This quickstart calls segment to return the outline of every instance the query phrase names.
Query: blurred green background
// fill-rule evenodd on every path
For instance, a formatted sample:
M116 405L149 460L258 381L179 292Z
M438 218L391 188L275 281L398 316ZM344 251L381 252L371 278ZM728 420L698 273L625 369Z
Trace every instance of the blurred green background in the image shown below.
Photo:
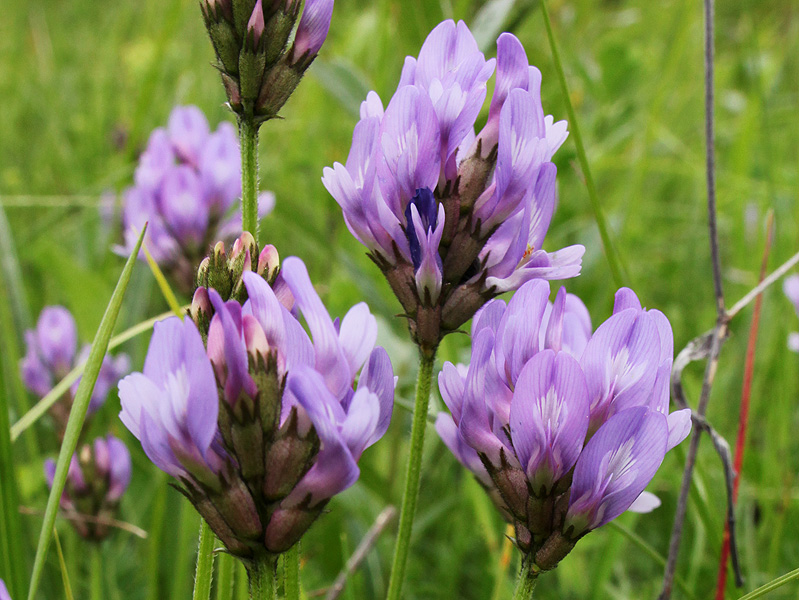
M230 118L195 0L4 0L0 24L0 200L9 227L0 227L3 317L3 384L14 421L33 399L17 393L21 333L47 304L64 304L76 315L83 340L92 339L123 261L108 250L118 241L118 228L105 225L97 211L101 196L129 186L137 157L153 128L164 124L174 104L197 104L214 124ZM702 6L699 0L648 2L552 0L549 6L599 194L630 283L646 306L662 309L673 322L676 349L713 326L715 316L706 229L702 61ZM567 116L537 2L522 0L337 0L329 42L278 120L261 129L261 188L274 190L278 206L262 224L262 239L305 260L334 317L364 298L381 318L381 337L400 377L399 399L411 398L415 355L387 285L344 226L338 207L319 182L323 167L346 159L359 103L372 88L387 100L396 85L405 54L416 54L427 33L443 18L463 19L472 25L490 56L499 31L511 30L523 41L531 61L542 69L544 110L561 120ZM755 285L765 241L765 214L774 210L777 231L770 263L772 269L799 249L799 4L792 0L719 2L717 18L717 124L719 225L725 290L730 305ZM741 554L747 590L799 566L799 436L799 357L786 349L786 337L799 323L778 284L765 294L752 397L752 412L738 511ZM515 572L515 556L505 578L497 578L504 527L480 490L430 429L405 597L411 599L509 598ZM197 533L196 514L150 463L117 419L118 401L112 397L92 426L98 434L109 429L133 442L134 481L123 501L121 518L151 532L146 542L121 531L103 545L108 599L190 598ZM400 502L410 413L398 406L388 436L363 456L361 481L334 501L303 541L303 584L307 593L329 585L383 507ZM654 599L660 588L662 565L619 529L607 527L585 538L555 572L542 578L536 596L542 599ZM558 153L560 204L546 243L548 250L579 242L588 247L581 276L566 285L585 300L597 325L610 314L614 291L571 138ZM714 591L725 506L721 465L706 439L701 447L677 574L686 585L675 589L674 598L709 598ZM734 444L746 343L752 315L751 307L736 318L722 356L708 418ZM666 553L686 445L669 455L649 489L661 497L664 506L647 516L623 515L617 522L662 556ZM37 513L47 501L41 462L56 451L52 429L45 418L15 444L22 505ZM382 598L394 543L390 527L347 587L343 599ZM168 309L144 263L138 265L118 325L119 330ZM88 554L67 523L58 522L69 572L78 599L87 593ZM31 561L42 518L25 514L19 549ZM51 549L41 598L63 598L55 551ZM443 345L440 360L468 360L468 337L453 334ZM697 398L703 365L694 363L685 373L689 399ZM147 335L125 344L138 369L146 351ZM796 583L771 594L769 598L797 598ZM729 586L728 599L742 594Z

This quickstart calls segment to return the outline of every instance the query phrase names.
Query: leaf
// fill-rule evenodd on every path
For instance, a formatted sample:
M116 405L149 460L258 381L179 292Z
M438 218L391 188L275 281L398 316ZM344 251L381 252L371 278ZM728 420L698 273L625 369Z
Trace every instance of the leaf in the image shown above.
M371 88L364 75L358 71L353 63L342 59L337 59L330 61L325 61L318 59L314 63L311 71L324 88L334 96L348 110L355 116L359 116L360 105L366 97Z
M69 464L78 442L79 435L85 419L94 386L98 377L121 306L146 229L145 225L134 249L127 261L113 293L96 335L86 364L84 376L80 382L68 420L62 445L59 454L52 486L46 508L41 532L39 536L28 595L28 600L34 600L41 578L47 552L52 536L59 503L66 481Z

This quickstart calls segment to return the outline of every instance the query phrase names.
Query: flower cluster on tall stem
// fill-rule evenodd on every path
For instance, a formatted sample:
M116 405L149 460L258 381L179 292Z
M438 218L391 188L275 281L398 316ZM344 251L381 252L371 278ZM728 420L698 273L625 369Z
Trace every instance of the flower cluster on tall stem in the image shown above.
M403 308L414 340L425 352L433 352L443 336L465 324L485 302L532 279L563 279L579 275L583 246L573 246L550 254L541 248L555 208L556 192L553 155L567 137L566 123L545 115L540 102L541 72L529 65L524 49L516 36L504 32L497 41L497 61L485 59L467 25L446 20L433 30L422 47L418 58L407 57L398 88L386 108L375 91L370 93L361 107L361 118L354 131L352 147L346 165L337 163L324 171L323 183L342 208L347 226L384 273ZM475 123L487 96L487 82L496 68L497 74L486 125L476 134Z
M686 438L691 428L690 408L669 413L669 378L672 364L673 340L670 322L659 310L643 310L636 295L626 287L617 292L613 315L592 333L590 317L580 300L560 289L554 302L549 304L549 283L535 280L522 286L508 303L495 299L480 311L473 322L471 363L466 367L446 363L439 379L440 392L451 413L440 414L435 425L443 441L463 464L475 474L507 521L515 526L515 543L524 555L524 564L535 572L553 569L584 535L616 518L626 510L651 511L659 500L644 491L669 450Z
M173 108L166 127L154 130L136 168L134 185L124 192L123 219L125 246L119 253L129 254L143 226L147 222L146 247L153 258L182 291L190 293L193 289L196 266L206 254L210 246L219 240L230 241L242 231L242 215L238 210L238 201L242 193L242 166L235 128L229 123L221 123L216 131L211 132L207 119L196 106ZM266 192L260 196L254 219L262 218L270 212L275 202L273 194Z
M90 445L85 445L71 459L65 488L60 501L61 508L71 517L72 523L79 535L88 540L98 542L106 538L110 532L111 521L114 517L121 498L130 483L132 466L129 452L123 441L110 435L104 438L98 438ZM49 487L51 488L57 465L51 458L45 462L44 468Z
M261 574L259 565L290 549L319 515L331 497L352 485L359 478L358 458L387 431L392 411L395 381L388 355L375 345L378 324L364 303L356 305L340 320L332 321L313 287L301 259L286 258L280 273L293 298L293 312L285 307L262 276L249 270L241 276L249 298L243 306L235 300L225 302L214 289L206 290L214 310L208 330L206 347L194 321L171 318L156 325L143 370L120 381L121 419L141 443L148 457L161 469L177 479L183 491L229 551ZM301 313L310 331L310 337L297 318Z
M26 354L20 364L21 378L26 388L38 396L43 397L75 367L84 362L88 357L90 345L86 344L78 352L78 339L77 328L73 315L63 306L48 306L43 309L34 328L25 332ZM89 415L94 414L104 404L109 393L116 385L119 379L130 371L130 358L125 354L120 354L115 357L105 356L101 369L93 390L88 410ZM57 436L60 440L63 436L73 399L80 381L78 378L64 397L53 405L50 411L55 423Z

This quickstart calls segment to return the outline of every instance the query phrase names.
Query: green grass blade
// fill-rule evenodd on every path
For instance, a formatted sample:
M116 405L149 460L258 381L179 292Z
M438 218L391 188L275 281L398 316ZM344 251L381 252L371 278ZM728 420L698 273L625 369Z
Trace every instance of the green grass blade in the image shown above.
M0 268L2 268L2 275L8 294L9 301L18 331L23 331L31 326L32 320L30 313L18 258L12 235L11 228L1 203L0 206Z
M78 442L78 438L84 422L94 386L98 377L121 306L146 229L145 226L122 272L93 342L83 377L80 382L68 420L64 437L56 465L56 470L46 508L42 527L36 551L28 596L28 600L34 600L42 574L46 555L52 536L59 503L66 481L69 464Z
M60 570L64 587L65 595L66 600L74 600L69 576L61 544L57 531L54 528L53 532L59 563Z
M152 505L147 555L148 583L146 600L160 600L160 576L162 563L161 554L162 543L161 542L165 519L167 500L167 475L159 470L156 474L155 497Z
M541 0L541 8L554 65L557 72L569 119L569 129L574 139L581 168L585 181L591 206L600 235L604 252L616 287L623 287L626 278L622 276L621 262L610 236L602 207L599 200L598 194L588 161L577 117L572 104L570 94L557 43L555 39L547 7L546 0Z
M753 600L761 597L779 588L796 579L799 579L799 568L792 571L779 577L749 593L739 598L739 600Z
M47 412L81 375L86 369L89 361L77 366L71 371L44 397L11 427L11 441L14 442L43 415ZM111 350L139 335L152 329L155 323L174 315L172 310L137 324L114 337L108 342L108 350Z
M233 600L234 580L236 561L232 556L222 551L217 558L218 570L216 590L216 600Z
M214 563L214 548L216 539L214 534L205 520L201 519L197 560L194 589L193 594L193 600L210 600Z
M173 313L182 320L185 314L176 296L159 266L150 253L145 244L143 244L143 249L147 262L163 296Z

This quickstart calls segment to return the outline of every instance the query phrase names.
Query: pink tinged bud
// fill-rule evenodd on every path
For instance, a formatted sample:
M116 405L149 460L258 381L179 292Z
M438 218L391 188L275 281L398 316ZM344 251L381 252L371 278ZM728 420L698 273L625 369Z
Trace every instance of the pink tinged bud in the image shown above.
M330 26L334 4L334 0L307 0L297 31L292 52L294 62L299 61L304 55L314 56L318 53L328 34Z
M257 273L269 280L270 280L280 266L280 260L278 250L272 245L267 245L261 252L259 256L257 268Z
M254 238L250 232L245 232L235 240L231 254L231 259L235 259L244 251L248 251L251 249L256 247L256 243Z
M247 352L251 355L260 355L265 357L269 351L269 344L263 329L257 319L251 315L244 315L242 322L243 331Z
M259 45L265 29L265 25L263 8L261 0L258 0L254 8L247 26L247 32L254 47Z
M206 315L210 315L213 313L213 309L210 300L207 289L203 287L199 287L195 292L190 309L192 318L196 321L198 315L201 312Z

